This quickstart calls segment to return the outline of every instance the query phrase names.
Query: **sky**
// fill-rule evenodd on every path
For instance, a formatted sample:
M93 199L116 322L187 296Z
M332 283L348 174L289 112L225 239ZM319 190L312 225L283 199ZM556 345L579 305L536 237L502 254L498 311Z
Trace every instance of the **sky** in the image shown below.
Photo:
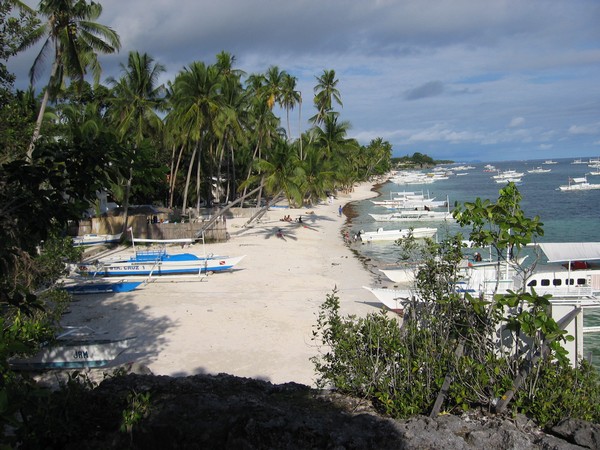
M351 124L348 136L365 145L379 136L392 144L394 157L423 153L437 160L472 161L493 161L600 156L600 0L220 0L98 0L104 10L97 22L110 26L120 35L122 47L118 54L100 57L104 80L110 76L118 78L131 50L146 53L168 68L161 81L174 80L175 76L194 60L214 64L216 54L224 50L235 57L235 67L249 74L265 73L272 65L296 77L304 103L291 113L291 138L309 127L308 118L315 114L313 101L316 78L326 70L335 70L343 106L336 106L341 119ZM28 72L39 46L10 61L9 67L18 77L17 88L26 86ZM35 7L37 2L25 0L26 4ZM280 112L283 126L286 113Z

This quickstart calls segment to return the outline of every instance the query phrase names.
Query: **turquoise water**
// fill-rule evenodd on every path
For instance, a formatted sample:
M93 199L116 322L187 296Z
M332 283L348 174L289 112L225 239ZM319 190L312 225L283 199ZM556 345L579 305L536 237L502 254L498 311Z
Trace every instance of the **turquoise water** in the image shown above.
M525 173L518 188L523 198L521 205L527 217L540 216L544 230L544 236L539 238L539 242L600 242L600 190L562 192L556 189L561 185L568 184L568 177L581 177L594 170L585 164L571 164L575 157L564 159L557 159L557 164L543 165L543 160L520 161L489 163L469 163L474 169L467 170L468 176L452 176L446 180L438 180L431 184L413 185L398 185L391 183L384 184L380 190L382 200L390 198L390 192L407 191L422 191L439 200L448 197L451 207L456 202L470 202L478 198L496 201L502 185L497 184L491 177L494 173L484 172L484 165L491 164L500 170L512 169ZM358 216L351 220L351 231L374 231L378 228L391 229L414 227L438 227L438 235L461 231L457 224L441 222L375 222L368 213L384 214L390 211L375 205L369 200L363 200L353 205ZM371 259L378 267L395 266L398 261L398 247L391 243L376 243L355 246L362 255ZM600 334L586 334L583 342L587 352L592 351L592 360L597 367L600 363ZM584 325L600 325L600 311L587 311L584 317ZM550 173L531 174L526 171L539 166L552 169ZM587 175L588 183L600 184L600 176ZM463 235L467 238L469 230L462 230ZM590 158L582 158L585 162Z

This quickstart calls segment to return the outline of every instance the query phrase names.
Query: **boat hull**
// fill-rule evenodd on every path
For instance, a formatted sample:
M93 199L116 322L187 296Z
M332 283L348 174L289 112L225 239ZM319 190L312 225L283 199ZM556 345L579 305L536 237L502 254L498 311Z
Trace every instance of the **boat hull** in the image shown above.
M198 275L202 273L213 272L219 272L229 270L238 264L244 257L200 258L190 254L169 256L156 260L152 260L143 258L138 261L132 258L133 260L113 262L100 265L80 265L77 270L81 273L87 273L94 276L105 277L130 276L154 276L177 275Z
M9 365L16 370L70 369L102 367L107 365L128 348L133 337L129 338L116 340L82 340L72 339L66 340L59 340L54 344L43 348L34 356L23 358L10 358Z
M142 281L112 281L86 280L85 281L64 286L64 289L68 292L74 295L99 294L100 293L121 293L130 292L138 288L142 283Z
M372 288L364 285L363 288L368 290L373 293L378 300L388 309L399 314L403 314L404 310L406 304L414 299L413 293L409 290L402 290L379 288Z
M424 238L433 237L437 231L437 228L427 228L418 228L410 229L410 228L398 230L384 230L381 228L374 232L361 232L360 238L363 242L380 241L394 241L407 238L412 233L413 238Z
M73 237L73 246L86 246L117 243L121 240L122 233L112 235L104 234L87 234L80 236Z

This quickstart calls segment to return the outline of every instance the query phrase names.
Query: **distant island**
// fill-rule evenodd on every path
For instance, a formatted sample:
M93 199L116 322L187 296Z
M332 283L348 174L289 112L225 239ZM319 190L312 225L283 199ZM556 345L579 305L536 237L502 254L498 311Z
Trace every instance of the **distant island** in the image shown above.
M435 160L428 155L417 152L415 152L412 156L394 157L391 158L392 166L398 168L423 168L432 167L441 164L450 164L455 162L451 160Z

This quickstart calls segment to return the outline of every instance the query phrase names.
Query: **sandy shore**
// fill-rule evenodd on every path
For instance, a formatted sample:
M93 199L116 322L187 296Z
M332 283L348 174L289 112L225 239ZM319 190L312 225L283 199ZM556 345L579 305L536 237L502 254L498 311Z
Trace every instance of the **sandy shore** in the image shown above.
M315 377L313 365L308 359L319 352L311 338L319 307L330 292L337 287L343 313L362 315L379 310L373 295L361 287L372 284L375 276L368 271L343 242L340 232L346 220L345 216L339 217L337 208L350 202L375 196L370 183L357 186L351 195L338 197L333 204L326 203L307 209L270 211L261 221L248 228L242 226L247 219L231 219L226 222L231 237L228 242L206 245L206 252L232 256L247 255L232 272L213 274L194 281L158 280L130 293L81 296L71 307L63 321L63 325L86 325L111 337L136 336L133 346L121 355L115 363L135 361L146 365L157 375L184 376L202 373L227 373L239 376L258 378L276 383L292 381L314 386ZM295 218L302 213L304 224L279 221L286 213ZM184 250L202 252L201 243ZM168 251L183 251L175 246ZM281 227L283 238L276 236Z

